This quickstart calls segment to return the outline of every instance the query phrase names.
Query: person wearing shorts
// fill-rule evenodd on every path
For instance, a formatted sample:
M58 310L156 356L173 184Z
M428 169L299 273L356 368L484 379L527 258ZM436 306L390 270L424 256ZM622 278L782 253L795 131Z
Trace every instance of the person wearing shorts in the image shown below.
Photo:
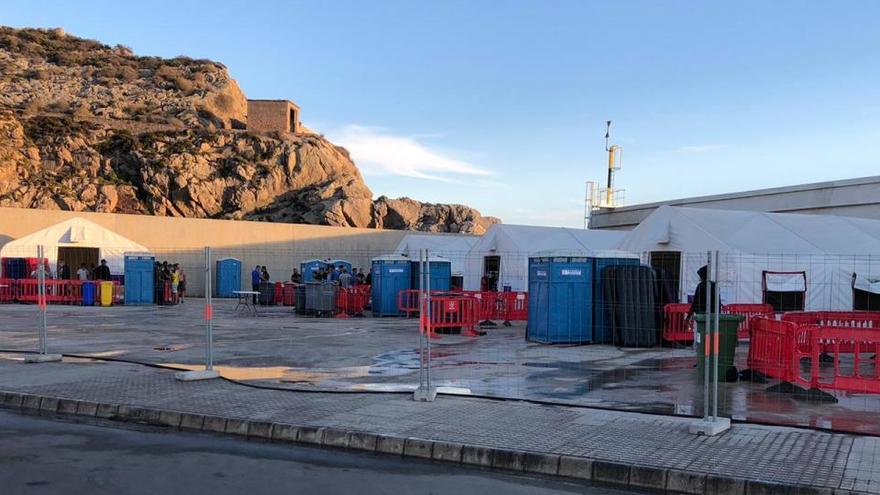
M177 269L177 267L173 267L170 276L171 282L172 304L178 304L178 295L180 278L180 274Z
M184 303L187 281L187 277L185 271L178 265L180 264L175 264L175 268L178 273L179 280L178 289L178 300L180 304Z

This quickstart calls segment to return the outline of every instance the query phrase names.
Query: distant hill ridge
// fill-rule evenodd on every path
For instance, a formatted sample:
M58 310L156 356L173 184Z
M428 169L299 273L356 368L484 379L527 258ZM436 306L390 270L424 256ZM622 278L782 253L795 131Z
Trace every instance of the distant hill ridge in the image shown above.
M109 47L98 42L68 35L59 29L14 29L0 26L0 206L209 218L222 218L444 232L481 233L497 220L466 206L422 203L408 198L375 200L347 151L315 133L259 133L246 131L247 99L222 63L183 57L168 59L135 56L126 46Z

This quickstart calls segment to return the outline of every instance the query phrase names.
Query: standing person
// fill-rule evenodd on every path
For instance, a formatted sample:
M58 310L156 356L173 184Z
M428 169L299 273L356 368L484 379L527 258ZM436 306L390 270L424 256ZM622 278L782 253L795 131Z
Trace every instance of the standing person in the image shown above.
M359 273L357 268L352 268L352 274L351 272L352 280L352 285L354 286L358 285L358 277Z
M162 297L163 293L162 271L160 262L156 261L154 267L154 300L157 305L162 305L163 303Z
M361 285L368 284L370 283L366 281L368 277L365 277L363 269L359 270L356 276L356 281L357 285Z
M297 268L293 268L293 271L291 277L291 282L295 283L296 284L301 284L302 282L302 276L298 270Z
M264 282L269 282L271 279L269 272L268 273L267 268L265 265L261 267L261 281Z
M262 276L261 268L260 265L256 265L253 271L251 272L252 290L259 293L259 286ZM257 296L255 293L253 296L253 304L256 305L257 301Z
M71 275L70 268L65 262L64 260L60 260L58 263L57 271L56 275L59 280L70 280Z
M708 275L708 267L705 265L698 269L697 273L700 279L695 291L693 300L688 315L689 318L695 314L705 314L707 310L706 290L706 284L709 283L709 290L710 294L708 304L708 310L713 313L718 295L717 292L717 287L714 281L707 281Z
M97 279L95 277L97 268L95 264L93 263L92 263L89 268L89 280L93 280Z
M180 274L177 268L176 264L171 267L170 278L171 284L172 304L178 304L178 294L180 278Z
M89 272L87 268L85 263L82 263L80 268L76 271L77 279L80 281L85 281L89 280Z
M367 273L365 278L364 280L364 284L367 285L371 285L372 281L372 269L370 269Z
M338 277L338 281L341 288L351 288L353 279L351 274L347 272L347 270L343 267Z
M102 259L99 266L95 270L95 280L107 281L111 280L111 275L109 267L106 260Z
M342 266L340 264L339 266L333 267L333 269L330 273L329 281L338 281L339 275L341 274L341 270Z
M178 265L180 264L175 264L175 267L178 272L179 276L178 297L180 304L183 304L185 296L187 279L185 271Z

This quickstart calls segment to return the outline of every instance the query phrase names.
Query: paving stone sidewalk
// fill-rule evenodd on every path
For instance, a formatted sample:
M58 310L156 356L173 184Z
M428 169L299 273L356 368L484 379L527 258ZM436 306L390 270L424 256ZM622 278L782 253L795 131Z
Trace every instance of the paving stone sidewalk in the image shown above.
M442 396L432 403L413 402L407 394L335 394L263 390L225 381L177 382L172 371L135 365L67 359L62 363L25 364L13 355L0 356L0 406L41 409L49 412L98 414L122 420L140 419L186 428L188 421L199 421L194 428L350 448L578 478L670 492L750 494L761 493L880 493L880 438L736 423L728 433L714 438L688 434L689 419L672 417L458 397Z

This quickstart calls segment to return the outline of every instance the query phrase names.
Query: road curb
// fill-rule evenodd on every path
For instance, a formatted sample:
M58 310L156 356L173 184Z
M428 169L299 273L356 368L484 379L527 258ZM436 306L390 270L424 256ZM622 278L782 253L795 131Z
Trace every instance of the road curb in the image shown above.
M593 482L616 487L667 493L695 495L746 495L805 494L828 495L861 493L813 486L780 484L709 474L542 452L530 452L347 430L204 415L197 413L155 409L136 406L94 402L13 392L0 392L0 408L35 415L56 415L85 417L174 428L183 431L197 431L279 443L288 443L409 457L440 462Z

